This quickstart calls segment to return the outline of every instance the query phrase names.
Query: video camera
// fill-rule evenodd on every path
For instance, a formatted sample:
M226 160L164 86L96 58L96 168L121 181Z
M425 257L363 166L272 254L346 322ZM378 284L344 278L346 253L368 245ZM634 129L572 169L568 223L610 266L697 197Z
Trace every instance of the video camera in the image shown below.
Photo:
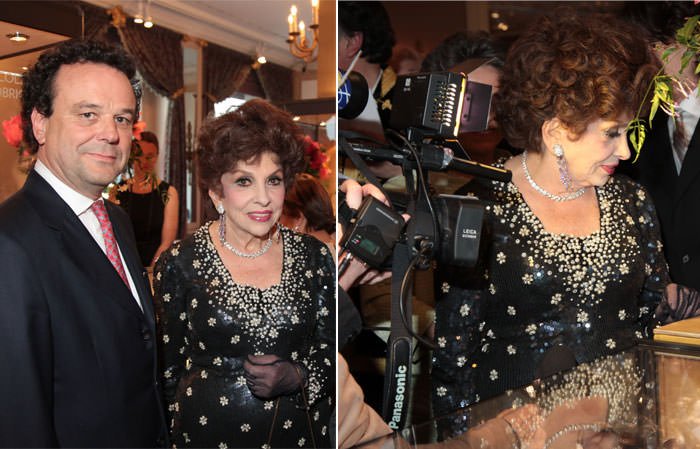
M431 195L427 171L457 170L467 174L505 181L510 179L509 171L483 165L454 155L458 154L468 156L456 139L461 125L472 131L486 130L490 108L491 86L470 82L460 73L443 72L398 77L392 102L391 129L387 131L388 144L382 144L360 135L340 132L339 139L341 152L351 158L363 175L371 181L374 177L363 162L387 161L402 167L407 185L405 207L387 208L375 201L361 207L350 219L350 225L340 243L341 247L374 268L389 269L387 261L395 243L403 239L410 244L412 258L417 256L416 268L427 268L432 260L460 267L474 267L484 249L482 243L484 207L476 198L452 195ZM401 212L411 215L407 230L399 229L389 223L402 222ZM353 111L357 109L348 98L347 89L343 100ZM348 116L344 107L338 114ZM357 85L357 75L349 78Z
M481 131L487 128L491 96L491 86L470 82L462 73L440 72L398 77L394 90L389 129L386 134L387 144L359 134L339 131L339 148L366 178L391 198L365 162L387 161L401 166L406 182L406 190L401 200L393 199L391 208L368 196L357 211L351 211L340 197L339 216L347 218L347 226L340 244L342 249L374 268L392 271L391 330L388 342L384 390L383 417L392 429L400 429L405 422L408 407L411 375L412 337L435 349L435 345L415 333L407 318L412 316L411 276L416 268L427 269L433 260L458 267L474 267L485 252L485 206L475 197L431 194L428 172L454 169L466 174L507 182L512 177L509 171L480 164L458 156L469 157L457 140L460 126L467 131ZM362 111L367 101L367 89L362 84L362 76L342 77L338 92L339 118L351 119ZM347 264L347 257L339 264L339 277ZM356 92L361 106L353 105L353 97ZM411 217L404 227L403 212Z

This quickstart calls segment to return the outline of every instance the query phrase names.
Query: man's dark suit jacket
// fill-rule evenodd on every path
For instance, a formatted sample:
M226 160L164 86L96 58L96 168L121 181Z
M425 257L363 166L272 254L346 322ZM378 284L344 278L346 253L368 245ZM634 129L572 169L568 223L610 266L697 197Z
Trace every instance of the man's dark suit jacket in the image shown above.
M126 214L117 207L108 203L107 208L119 246L139 292L144 311L140 309L130 291L77 216L40 175L31 171L23 188L0 207L0 447L152 447L163 444L165 425L157 381L154 314L151 297L135 247L133 233Z
M626 163L625 169L630 170L629 174L648 189L655 204L661 225L663 242L672 280L678 283L700 290L700 132L696 130L690 141L680 174L676 171L668 127L668 116L660 112L655 117L652 128L647 134L646 139L637 162L633 164Z

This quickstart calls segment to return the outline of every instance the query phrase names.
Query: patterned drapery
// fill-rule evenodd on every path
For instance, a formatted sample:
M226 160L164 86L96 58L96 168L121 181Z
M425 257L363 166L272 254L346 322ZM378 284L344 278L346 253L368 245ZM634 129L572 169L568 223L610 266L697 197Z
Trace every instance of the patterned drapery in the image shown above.
M285 103L293 98L293 71L285 67L270 63L262 65L256 72L265 93L266 99L275 104Z
M252 61L250 56L210 43L203 48L204 112L206 117L214 108L214 103L221 101L237 92L252 70L251 65Z
M180 200L179 215L179 229L178 236L182 236L185 230L186 210L184 206L186 194L185 118L183 60L182 35L161 27L146 28L127 20L124 25L118 28L120 38L126 50L133 56L139 71L151 88L160 95L167 97L170 101L167 138L169 151L163 153L169 156L166 165L166 178L178 191Z

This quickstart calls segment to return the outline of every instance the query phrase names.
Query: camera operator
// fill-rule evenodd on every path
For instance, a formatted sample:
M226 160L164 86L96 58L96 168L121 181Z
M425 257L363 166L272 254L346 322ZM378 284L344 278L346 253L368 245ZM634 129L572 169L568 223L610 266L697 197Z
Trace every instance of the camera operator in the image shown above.
M380 122L382 128L388 127L389 117L391 109L391 98L396 80L396 74L388 64L392 54L392 49L395 43L394 33L385 9L379 1L339 1L338 6L338 24L339 28L338 45L338 68L343 71L351 70L363 75L368 85L372 96L361 115L355 119L355 123L367 121Z
M338 447L342 449L365 443L379 437L392 434L392 430L372 408L364 402L364 392L349 372L348 365L342 355L338 352ZM342 349L346 344L359 334L362 327L362 319L347 291L355 284L375 283L390 276L390 272L381 273L376 270L369 270L366 264L353 257L347 264L347 268L338 279L338 350ZM358 209L364 197L370 195L385 203L386 201L379 189L370 184L362 186L353 180L346 180L340 187L340 191L345 193L345 201L350 209ZM341 253L338 260L342 260L349 254ZM342 227L338 230L341 240L343 231Z
M422 62L421 72L458 72L467 73L469 82L475 82L491 86L493 95L499 91L500 83L504 62L504 52L501 42L494 38L484 31L476 32L468 32L462 31L449 36L431 51ZM510 157L510 153L499 146L502 140L502 135L495 120L494 113L491 108L487 129L478 131L459 131L458 140L471 159L477 162L491 165L501 157Z

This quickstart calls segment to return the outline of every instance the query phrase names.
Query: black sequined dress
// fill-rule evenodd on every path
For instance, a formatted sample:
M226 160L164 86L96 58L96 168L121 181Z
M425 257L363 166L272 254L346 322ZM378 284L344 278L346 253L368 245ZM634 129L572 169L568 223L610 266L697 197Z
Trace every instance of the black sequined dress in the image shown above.
M172 246L157 263L154 283L162 333L164 366L163 383L171 420L171 443L176 447L256 448L329 446L329 423L335 385L335 318L332 311L335 298L335 265L326 246L314 238L281 227L284 256L281 283L262 290L251 286L236 284L218 256L206 225L185 240ZM245 381L242 364L248 354L275 354L302 364L308 374L308 386L303 390L312 408L306 413L302 394L279 397L279 401L259 399L251 394Z
M548 233L512 183L478 181L465 186L460 193L470 192L488 202L487 219L493 231L484 269L473 271L441 267L437 270L436 333L438 348L434 353L432 394L435 416L445 414L472 403L530 383L534 378L543 356L553 346L562 345L570 350L579 364L626 349L648 335L655 308L661 299L664 287L670 282L660 240L660 231L654 207L646 191L628 178L615 176L596 190L600 209L600 230L588 236L582 237Z

